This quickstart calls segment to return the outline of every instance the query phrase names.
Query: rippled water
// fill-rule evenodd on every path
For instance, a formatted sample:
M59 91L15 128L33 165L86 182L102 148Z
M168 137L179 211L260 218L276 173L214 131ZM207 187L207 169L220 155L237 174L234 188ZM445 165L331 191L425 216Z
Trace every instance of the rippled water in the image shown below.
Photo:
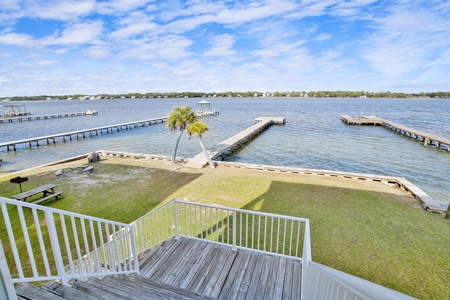
M258 116L285 116L288 122L283 126L273 126L238 153L228 159L232 161L367 173L405 177L438 201L450 202L450 185L446 179L450 170L450 153L439 149L424 146L420 143L381 127L345 125L339 118L342 114L357 116L361 113L368 115L372 114L409 127L448 138L450 137L450 100L398 99L370 99L288 98L248 99L225 98L212 100L212 107L220 109L221 115L204 119L211 129L204 137L205 144L210 147L252 125ZM173 106L190 105L195 107L197 99L152 99L148 100L119 100L26 102L27 108L34 115L85 111L89 109L99 111L99 116L79 117L0 124L0 142L9 141L94 127L166 116ZM14 171L100 149L166 155L171 155L176 139L176 134L169 134L165 125L159 124L70 142L29 149L24 146L20 151L10 153L0 148L0 156L3 160L1 171ZM182 139L178 154L182 157L191 157L202 150L196 140Z

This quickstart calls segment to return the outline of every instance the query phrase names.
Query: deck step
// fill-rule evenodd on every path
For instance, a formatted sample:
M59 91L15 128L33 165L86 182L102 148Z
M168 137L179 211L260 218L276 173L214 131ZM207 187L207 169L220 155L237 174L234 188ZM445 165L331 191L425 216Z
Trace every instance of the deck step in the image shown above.
M61 297L65 299L80 300L84 299L85 300L95 300L99 298L90 295L81 291L76 290L68 286L66 286L57 282L52 281L45 284L41 286L41 289L48 291Z
M42 300L60 300L64 299L71 300L79 300L83 299L87 300L102 299L108 300L131 299L159 299L163 300L170 299L200 299L209 300L213 298L194 292L163 283L135 274L131 275L107 276L102 279L96 278L91 278L86 281L70 280L71 286L66 286L56 282L49 282L39 287L26 283L19 285L16 289L18 299L27 300L33 299Z
M41 300L56 300L67 299L69 298L64 298L53 293L32 285L27 283L24 283L19 285L16 289L16 293L19 299Z

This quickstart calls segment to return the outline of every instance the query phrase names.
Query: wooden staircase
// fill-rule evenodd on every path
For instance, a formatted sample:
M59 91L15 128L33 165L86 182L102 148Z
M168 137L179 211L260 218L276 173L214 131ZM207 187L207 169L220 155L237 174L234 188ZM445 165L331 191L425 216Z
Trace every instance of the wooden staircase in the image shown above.
M74 300L83 299L87 300L100 299L181 299L215 299L204 295L184 289L179 288L137 275L131 275L107 276L102 279L95 278L91 278L86 281L72 280L69 287L53 281L38 287L26 283L19 285L16 289L18 299L34 299L46 300L69 299Z

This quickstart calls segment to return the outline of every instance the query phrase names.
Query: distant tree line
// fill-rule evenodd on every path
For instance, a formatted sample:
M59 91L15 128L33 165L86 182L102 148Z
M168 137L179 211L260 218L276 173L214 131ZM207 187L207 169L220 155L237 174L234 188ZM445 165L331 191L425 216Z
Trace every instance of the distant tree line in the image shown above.
M164 98L204 98L243 97L316 97L343 98L429 98L450 99L450 92L431 92L409 93L389 92L391 91L381 92L351 91L315 91L269 92L247 91L241 92L229 91L227 92L211 92L207 93L201 92L160 92L138 93L116 94L105 94L87 95L81 94L52 96L48 95L4 97L0 100L23 101L44 100L87 100L110 99L141 99Z

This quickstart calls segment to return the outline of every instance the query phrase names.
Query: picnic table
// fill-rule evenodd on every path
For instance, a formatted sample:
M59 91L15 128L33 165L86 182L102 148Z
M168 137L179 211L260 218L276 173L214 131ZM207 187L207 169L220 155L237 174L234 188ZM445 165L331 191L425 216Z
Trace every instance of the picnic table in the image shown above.
M55 192L56 185L54 184L47 184L42 186L41 186L19 194L14 195L11 197L17 200L26 201L27 201L28 198L38 194L43 193L43 198L38 199L32 202L36 204L44 201L54 197L58 200L58 196L59 196L63 193L61 192Z

